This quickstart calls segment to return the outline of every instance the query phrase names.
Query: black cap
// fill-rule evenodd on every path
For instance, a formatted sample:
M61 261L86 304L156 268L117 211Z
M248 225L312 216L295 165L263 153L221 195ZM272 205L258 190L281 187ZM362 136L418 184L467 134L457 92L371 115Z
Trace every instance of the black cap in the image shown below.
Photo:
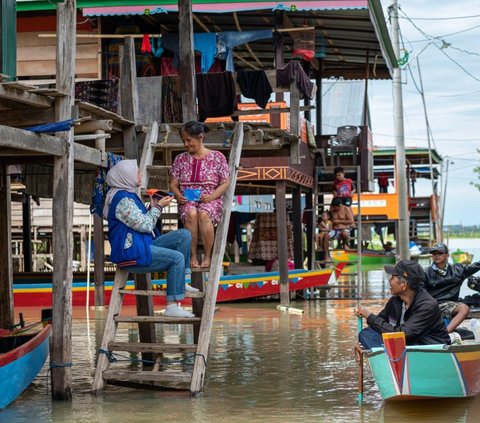
M434 247L428 248L425 251L428 253L432 253L435 251L437 251L443 253L448 253L449 251L447 245L443 243L438 243L434 245L432 246Z
M408 281L411 288L413 289L417 289L425 278L425 274L423 269L421 265L417 261L409 260L400 260L397 264L393 265L385 265L384 269L386 273L392 275L399 276Z

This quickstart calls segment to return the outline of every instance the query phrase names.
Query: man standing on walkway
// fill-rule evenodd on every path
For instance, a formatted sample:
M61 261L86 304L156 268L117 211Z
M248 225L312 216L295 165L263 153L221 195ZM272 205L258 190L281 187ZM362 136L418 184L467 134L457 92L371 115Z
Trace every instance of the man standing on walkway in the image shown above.
M438 302L444 318L450 320L447 327L448 332L451 333L460 325L467 316L469 312L469 306L459 301L459 293L464 280L475 273L480 270L480 261L469 265L464 265L459 263L449 264L448 261L449 254L448 247L442 243L438 243L426 251L432 253L433 264L425 270L426 275L425 280L424 287Z

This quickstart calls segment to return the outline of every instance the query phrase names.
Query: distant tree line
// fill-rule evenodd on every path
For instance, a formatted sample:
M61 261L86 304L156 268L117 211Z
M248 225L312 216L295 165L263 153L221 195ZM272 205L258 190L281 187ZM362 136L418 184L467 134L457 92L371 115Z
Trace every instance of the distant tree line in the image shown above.
M466 226L460 224L456 225L448 225L444 226L444 232L445 236L460 238L480 238L480 225L476 225Z

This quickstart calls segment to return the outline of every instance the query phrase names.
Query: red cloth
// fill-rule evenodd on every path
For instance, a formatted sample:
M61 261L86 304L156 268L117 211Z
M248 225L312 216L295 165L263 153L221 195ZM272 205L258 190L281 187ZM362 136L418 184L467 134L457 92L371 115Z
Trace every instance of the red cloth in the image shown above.
M144 54L149 53L153 52L152 51L150 40L148 34L144 34L143 36L141 48L141 52Z

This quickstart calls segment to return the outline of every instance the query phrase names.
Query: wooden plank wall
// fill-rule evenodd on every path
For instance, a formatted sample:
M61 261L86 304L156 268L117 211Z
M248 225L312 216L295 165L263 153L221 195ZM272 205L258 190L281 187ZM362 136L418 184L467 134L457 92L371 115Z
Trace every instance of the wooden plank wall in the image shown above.
M56 74L55 66L56 50L56 38L41 38L38 36L39 32L18 32L17 37L17 77L44 76L46 79ZM77 38L76 63L76 78L101 78L101 39ZM87 34L92 32L83 31L79 31L79 33Z

